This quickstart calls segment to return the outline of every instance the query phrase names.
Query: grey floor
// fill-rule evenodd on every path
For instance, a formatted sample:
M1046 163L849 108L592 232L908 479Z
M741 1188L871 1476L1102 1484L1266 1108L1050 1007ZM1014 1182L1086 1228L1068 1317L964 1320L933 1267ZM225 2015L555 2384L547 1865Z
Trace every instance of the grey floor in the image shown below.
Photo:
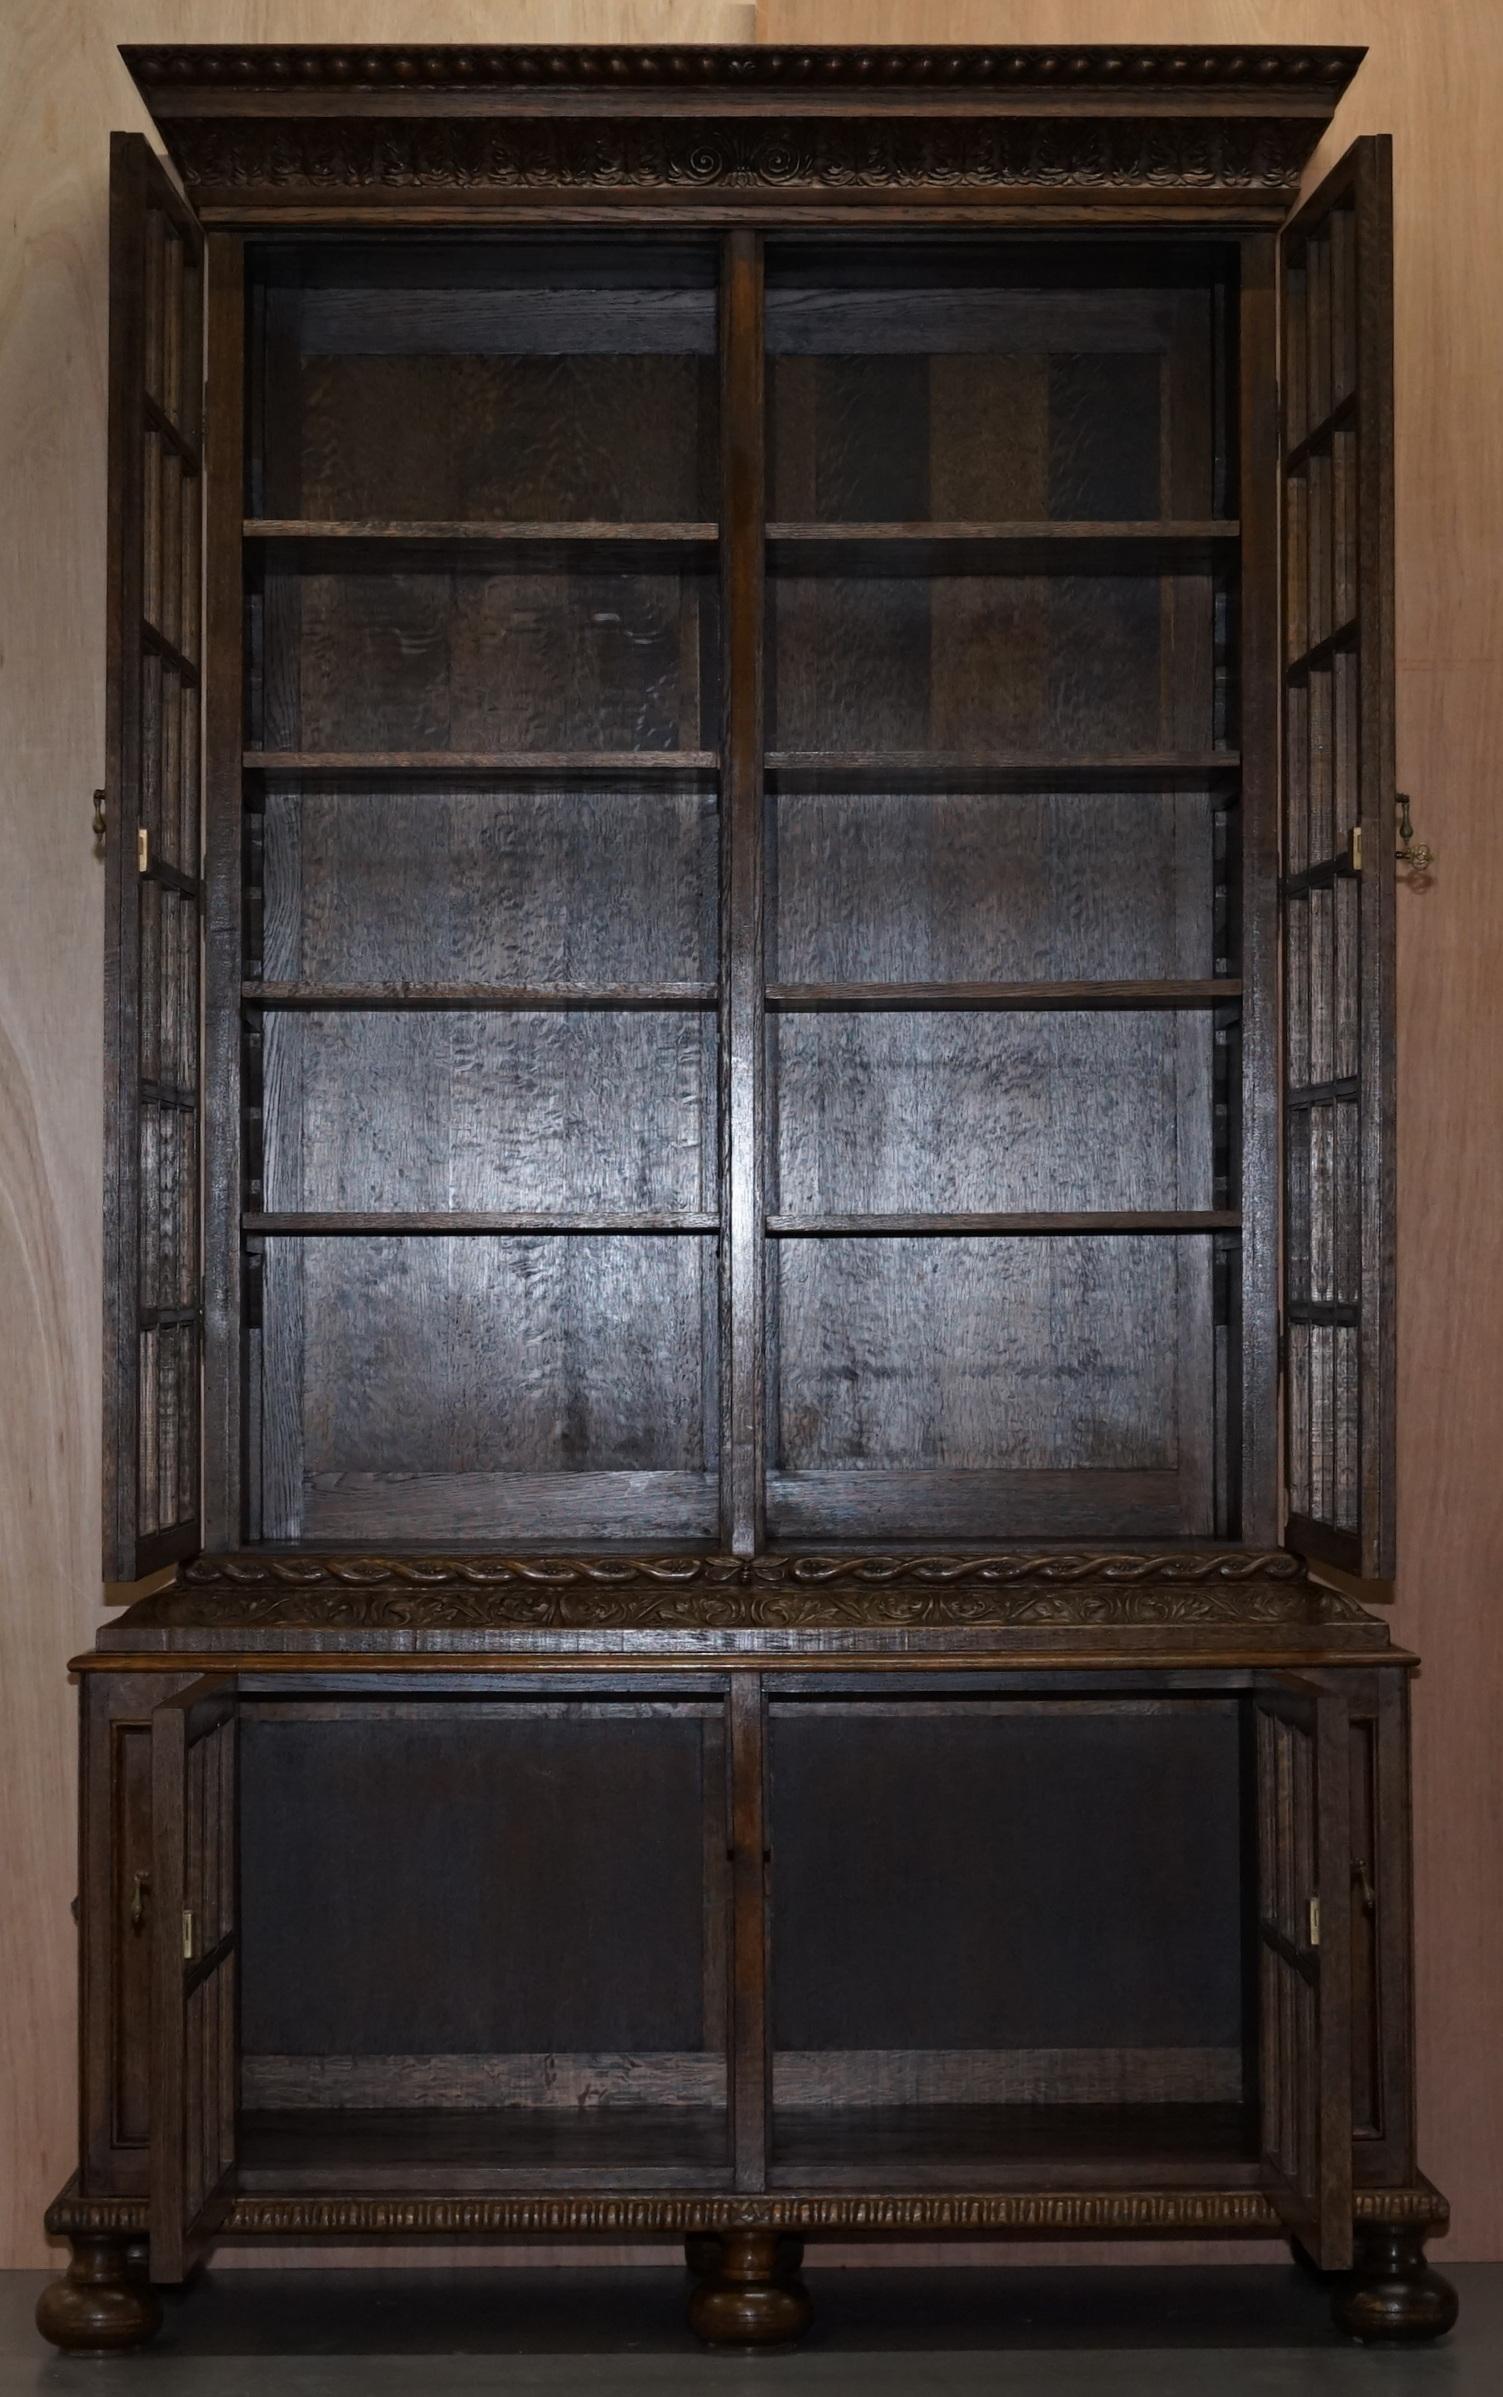
M1155 2397L1349 2397L1499 2397L1503 2389L1503 2265L1455 2268L1462 2322L1444 2345L1408 2354L1355 2348L1330 2329L1324 2293L1289 2269L1114 2270L817 2270L809 2272L817 2324L799 2351L772 2356L705 2355L683 2329L684 2278L679 2271L473 2270L458 2273L214 2272L186 2297L171 2299L164 2332L146 2353L108 2363L68 2362L42 2345L30 2317L44 2274L0 2273L0 2396L114 2387L169 2397L441 2397L481 2391L620 2397L707 2392L716 2397L865 2397L1094 2397L1140 2389Z

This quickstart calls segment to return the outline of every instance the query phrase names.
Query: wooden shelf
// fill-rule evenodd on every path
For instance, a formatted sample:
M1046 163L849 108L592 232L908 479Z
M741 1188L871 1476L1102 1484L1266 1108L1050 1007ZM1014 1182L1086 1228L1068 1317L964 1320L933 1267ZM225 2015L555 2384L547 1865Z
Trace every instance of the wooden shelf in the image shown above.
M1062 1212L833 1214L771 1214L765 1223L768 1236L777 1239L920 1236L1092 1236L1195 1233L1240 1230L1242 1217L1237 1210L1111 1210Z
M766 786L780 796L829 793L989 793L1097 792L1109 794L1205 789L1223 802L1240 775L1241 754L1229 751L1081 757L920 752L819 752L773 749L766 758Z
M680 780L703 782L714 775L719 763L717 751L611 752L588 751L414 752L316 752L251 750L242 753L245 772L293 780L398 778L447 784L501 781L564 783L608 779L626 784Z
M773 522L767 526L768 562L776 571L881 575L994 573L1037 574L1206 572L1229 557L1238 542L1241 527L1235 520L1167 521L1116 522L1076 521L879 523Z
M584 1210L571 1213L505 1212L246 1212L241 1227L247 1235L274 1236L360 1237L422 1235L463 1236L709 1235L718 1232L718 1219L713 1213L687 1213Z
M1232 2104L1182 2102L1163 2104L1020 2104L841 2106L775 2109L772 2125L772 2187L997 2187L1020 2181L1059 2187L1145 2179L1158 2186L1193 2186L1199 2179L1253 2173L1257 2156L1256 2110Z
M1241 980L1157 981L797 984L768 985L766 1004L773 1011L808 1013L1013 1010L1030 1012L1100 1009L1154 1010L1207 1007L1241 1001Z
M669 983L654 985L592 985L555 983L518 986L396 983L348 986L246 980L241 987L242 1000L248 1005L281 1010L328 1011L434 1010L479 1011L700 1011L715 1007L719 988L715 983Z
M534 2106L450 2111L407 2109L250 2111L241 2120L239 2185L241 2189L341 2193L357 2190L482 2193L492 2190L628 2186L638 2188L710 2184L728 2175L728 2118L723 2110L689 2106L622 2106L593 2107Z
M265 563L283 571L350 572L386 569L509 568L524 570L677 571L706 566L714 559L717 525L705 522L582 522L318 520L252 518L244 520L243 538Z

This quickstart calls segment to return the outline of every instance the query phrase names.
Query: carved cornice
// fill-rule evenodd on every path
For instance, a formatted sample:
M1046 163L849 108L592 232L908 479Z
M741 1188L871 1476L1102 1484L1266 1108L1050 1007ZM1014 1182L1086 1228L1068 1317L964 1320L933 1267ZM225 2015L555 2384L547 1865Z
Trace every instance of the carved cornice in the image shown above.
M1338 98L1366 52L1359 47L1039 47L919 46L798 48L707 46L337 46L125 45L121 53L136 82L150 93L193 87L234 91L423 91L523 93L739 91L823 93L1067 91L1243 91L1285 98L1308 90Z
M633 2235L761 2228L808 2234L839 2232L974 2232L1144 2235L1277 2235L1284 2225L1270 2200L1257 2191L1110 2191L787 2195L742 2198L684 2195L446 2197L242 2196L234 2201L220 2235L230 2237L476 2236L520 2233ZM145 2199L82 2198L71 2185L46 2212L48 2234L144 2236L149 2226ZM1362 2190L1354 2201L1355 2221L1443 2231L1450 2216L1445 2199L1422 2181L1396 2190Z
M1248 116L1107 117L1083 113L1048 117L778 118L545 116L219 116L165 120L164 132L190 198L220 206L239 199L310 204L340 193L376 198L443 193L465 202L523 200L536 195L831 201L884 195L957 201L979 194L1213 195L1292 197L1315 136L1309 120Z

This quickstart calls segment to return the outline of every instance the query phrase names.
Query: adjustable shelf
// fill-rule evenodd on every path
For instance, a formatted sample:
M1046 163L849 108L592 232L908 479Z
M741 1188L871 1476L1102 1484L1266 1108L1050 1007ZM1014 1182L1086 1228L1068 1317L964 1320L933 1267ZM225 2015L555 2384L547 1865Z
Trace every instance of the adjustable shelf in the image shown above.
M399 778L449 785L461 782L520 781L567 782L609 780L626 784L665 781L703 783L713 776L719 763L717 751L623 751L371 752L277 751L250 749L242 754L245 773L301 781Z
M1243 987L1240 980L1219 978L1202 980L804 984L769 984L765 995L768 1009L788 1013L905 1012L924 1010L986 1011L993 1010L1041 1011L1106 1009L1147 1010L1207 1008L1240 1001Z
M1204 790L1221 805L1234 796L1241 769L1241 755L1235 751L1077 756L916 751L827 752L777 748L766 755L766 785L779 796L830 793L915 793L995 794L1168 792Z
M1239 1210L1111 1210L944 1213L904 1212L877 1214L772 1214L765 1220L768 1237L785 1240L802 1239L913 1237L1147 1235L1239 1231L1242 1220Z
M709 565L715 553L718 527L712 522L579 522L340 520L250 518L243 525L244 542L265 563L281 571L352 572L379 569L505 568L513 570L677 571Z
M858 523L772 521L767 528L767 561L777 571L879 575L1205 573L1234 557L1241 529L1235 520L1119 522L1074 521Z
M424 1235L467 1236L545 1235L554 1236L716 1234L720 1225L716 1214L583 1209L571 1212L514 1211L344 1212L245 1212L241 1227L248 1236L353 1237Z
M594 985L551 983L519 986L397 983L350 986L246 980L240 987L246 1005L267 1009L329 1012L399 1010L509 1011L696 1011L712 1009L718 1002L718 984L680 981L653 985Z

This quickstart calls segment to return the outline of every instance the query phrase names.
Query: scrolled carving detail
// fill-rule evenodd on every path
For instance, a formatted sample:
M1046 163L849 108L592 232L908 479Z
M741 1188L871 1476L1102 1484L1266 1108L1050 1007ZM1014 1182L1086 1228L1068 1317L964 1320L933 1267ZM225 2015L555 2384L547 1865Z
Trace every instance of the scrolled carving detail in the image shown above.
M614 1556L570 1555L266 1555L251 1553L197 1558L183 1567L180 1580L188 1586L251 1589L270 1585L287 1589L487 1589L498 1585L548 1589L655 1587L774 1591L851 1586L869 1588L1104 1584L1125 1586L1278 1583L1305 1584L1305 1565L1289 1551L1193 1550L1156 1553L1043 1551L1038 1553L802 1555L743 1558L721 1555Z
M1354 1600L1308 1583L1300 1560L1286 1553L1210 1552L1157 1555L1058 1554L986 1556L594 1557L237 1556L199 1559L184 1568L180 1582L139 1603L128 1618L132 1629L434 1630L877 1631L1173 1626L1306 1627L1367 1620Z
M608 119L561 117L215 117L171 119L166 128L172 155L190 191L292 196L338 190L523 195L533 191L670 192L688 186L718 193L962 192L1001 189L1195 190L1212 187L1279 193L1294 190L1311 138L1305 121L1254 117L1146 119L1054 117L1034 120L971 118Z

